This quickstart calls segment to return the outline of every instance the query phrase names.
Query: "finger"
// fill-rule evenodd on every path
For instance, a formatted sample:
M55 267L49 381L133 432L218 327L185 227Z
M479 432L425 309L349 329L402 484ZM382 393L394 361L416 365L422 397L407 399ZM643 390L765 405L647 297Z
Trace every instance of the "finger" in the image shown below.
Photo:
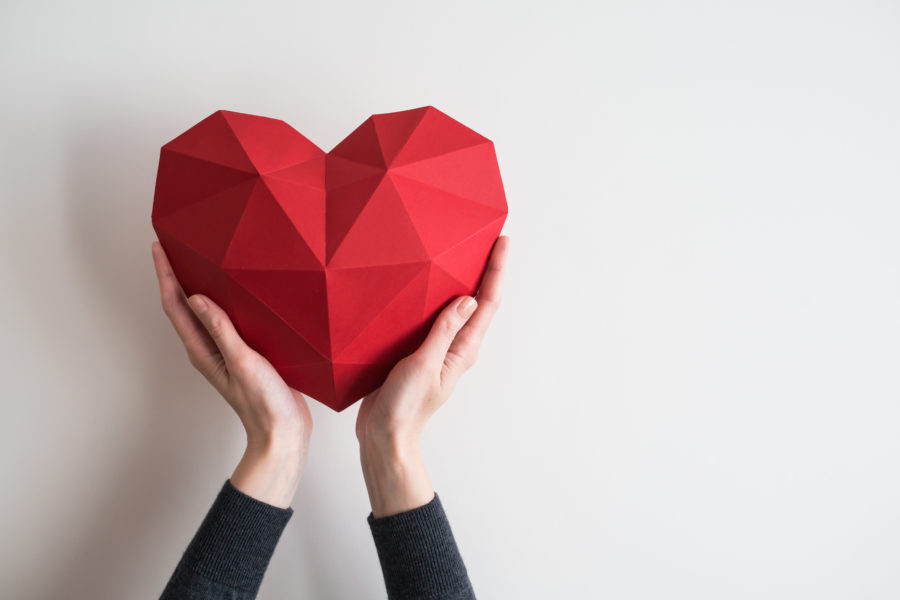
M478 303L471 296L463 296L454 301L441 312L432 327L427 337L415 354L427 364L436 368L443 364L444 359L456 335L474 313Z
M188 303L196 316L203 325L222 355L226 365L233 370L240 358L252 352L237 332L232 322L224 310L207 297L200 294L195 294L188 298Z
M478 291L476 295L478 306L475 312L466 324L456 336L448 352L461 358L461 362L465 364L473 363L478 353L481 342L500 304L503 290L503 283L509 247L509 237L501 236L496 241Z
M165 254L164 250L159 242L154 242L152 248L154 263L159 283L161 303L165 312L183 343L194 366L208 377L212 377L218 371L222 359L217 346L193 312Z

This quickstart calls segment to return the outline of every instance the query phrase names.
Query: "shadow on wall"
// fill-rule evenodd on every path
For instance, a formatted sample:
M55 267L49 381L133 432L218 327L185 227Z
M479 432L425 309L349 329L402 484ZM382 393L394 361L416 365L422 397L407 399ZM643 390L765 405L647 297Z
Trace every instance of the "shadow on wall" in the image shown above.
M70 506L70 521L78 524L77 534L62 552L64 557L47 566L45 578L36 584L41 598L118 598L157 597L203 515L197 513L185 530L177 516L196 506L197 481L209 481L208 466L224 459L218 456L232 443L237 422L233 415L203 398L190 397L211 393L200 376L185 368L185 353L172 351L175 332L163 324L150 254L150 214L159 148L161 127L136 120L124 112L102 113L72 115L66 155L65 218L71 234L69 261L92 291L108 325L97 333L97 344L111 344L115 361L115 344L134 339L142 366L129 390L140 398L129 398L126 403L139 406L126 432L101 443L108 453L102 464L94 466L90 479L98 484L79 506ZM322 573L321 579L304 582L324 597L333 597L328 581L335 573ZM116 403L116 398L99 398L93 414L102 414L102 404ZM170 564L161 567L162 556L172 552ZM313 537L325 537L326 532L306 532ZM306 556L315 555L314 548L304 548ZM316 578L316 570L308 570L305 577ZM180 540L177 551L172 550L173 539ZM201 504L211 502L216 489ZM181 530L172 530L177 520Z

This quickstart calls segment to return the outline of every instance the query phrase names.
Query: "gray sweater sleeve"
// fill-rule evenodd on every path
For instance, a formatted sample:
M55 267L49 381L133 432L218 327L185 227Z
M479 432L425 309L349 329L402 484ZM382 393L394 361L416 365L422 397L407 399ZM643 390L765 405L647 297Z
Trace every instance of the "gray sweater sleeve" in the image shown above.
M253 600L256 596L268 564L283 530L294 511L275 507L243 494L226 481L201 525L182 557L161 596L161 600ZM474 600L475 596L464 565L439 498L435 495L434 499L422 507L393 516L377 519L370 513L368 520L377 550L390 600Z
M292 508L281 509L262 502L242 493L226 481L201 525L181 559L161 596L161 600L208 600L212 599L251 600L256 596L264 574L282 532L292 514Z
M375 543L390 600L475 600L475 595L462 559L440 500L436 494L431 502L414 510L383 518L376 518L370 513L368 521Z

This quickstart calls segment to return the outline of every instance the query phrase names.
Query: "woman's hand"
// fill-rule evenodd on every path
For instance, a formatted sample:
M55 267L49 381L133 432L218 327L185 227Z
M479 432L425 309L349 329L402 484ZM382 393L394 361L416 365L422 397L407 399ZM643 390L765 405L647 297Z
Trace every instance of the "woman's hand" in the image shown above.
M392 370L381 387L363 400L358 413L356 431L359 442L362 467L374 516L378 518L403 512L425 505L433 499L434 493L419 452L419 438L428 420L447 399L463 373L475 363L481 342L500 302L509 238L502 236L496 242L476 299L466 296L458 298L441 312L427 338L416 352L401 360Z
M230 481L238 490L268 504L284 508L288 506L293 498L305 464L312 423L310 411L301 393L289 387L266 359L246 345L223 310L208 298L201 295L186 297L159 242L153 242L152 253L159 283L162 306L184 345L191 363L219 392L237 413L246 431L247 448Z

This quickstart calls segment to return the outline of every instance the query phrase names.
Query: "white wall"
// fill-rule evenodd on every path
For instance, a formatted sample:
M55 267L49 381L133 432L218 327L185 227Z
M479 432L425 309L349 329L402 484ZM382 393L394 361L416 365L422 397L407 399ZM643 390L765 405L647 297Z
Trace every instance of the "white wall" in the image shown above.
M509 200L513 247L506 299L477 365L430 427L423 448L437 490L442 495L477 591L484 598L896 598L900 593L900 239L900 8L893 2L621 2L470 3L130 2L5 2L0 9L0 390L0 577L4 598L149 598L157 595L241 451L242 433L228 408L190 367L159 307L150 257L150 213L159 146L219 107L283 118L328 150L369 114L433 104L496 141ZM262 587L261 598L381 598L385 593L365 518L369 511L353 438L354 407L338 415L316 404L311 458L287 529Z

